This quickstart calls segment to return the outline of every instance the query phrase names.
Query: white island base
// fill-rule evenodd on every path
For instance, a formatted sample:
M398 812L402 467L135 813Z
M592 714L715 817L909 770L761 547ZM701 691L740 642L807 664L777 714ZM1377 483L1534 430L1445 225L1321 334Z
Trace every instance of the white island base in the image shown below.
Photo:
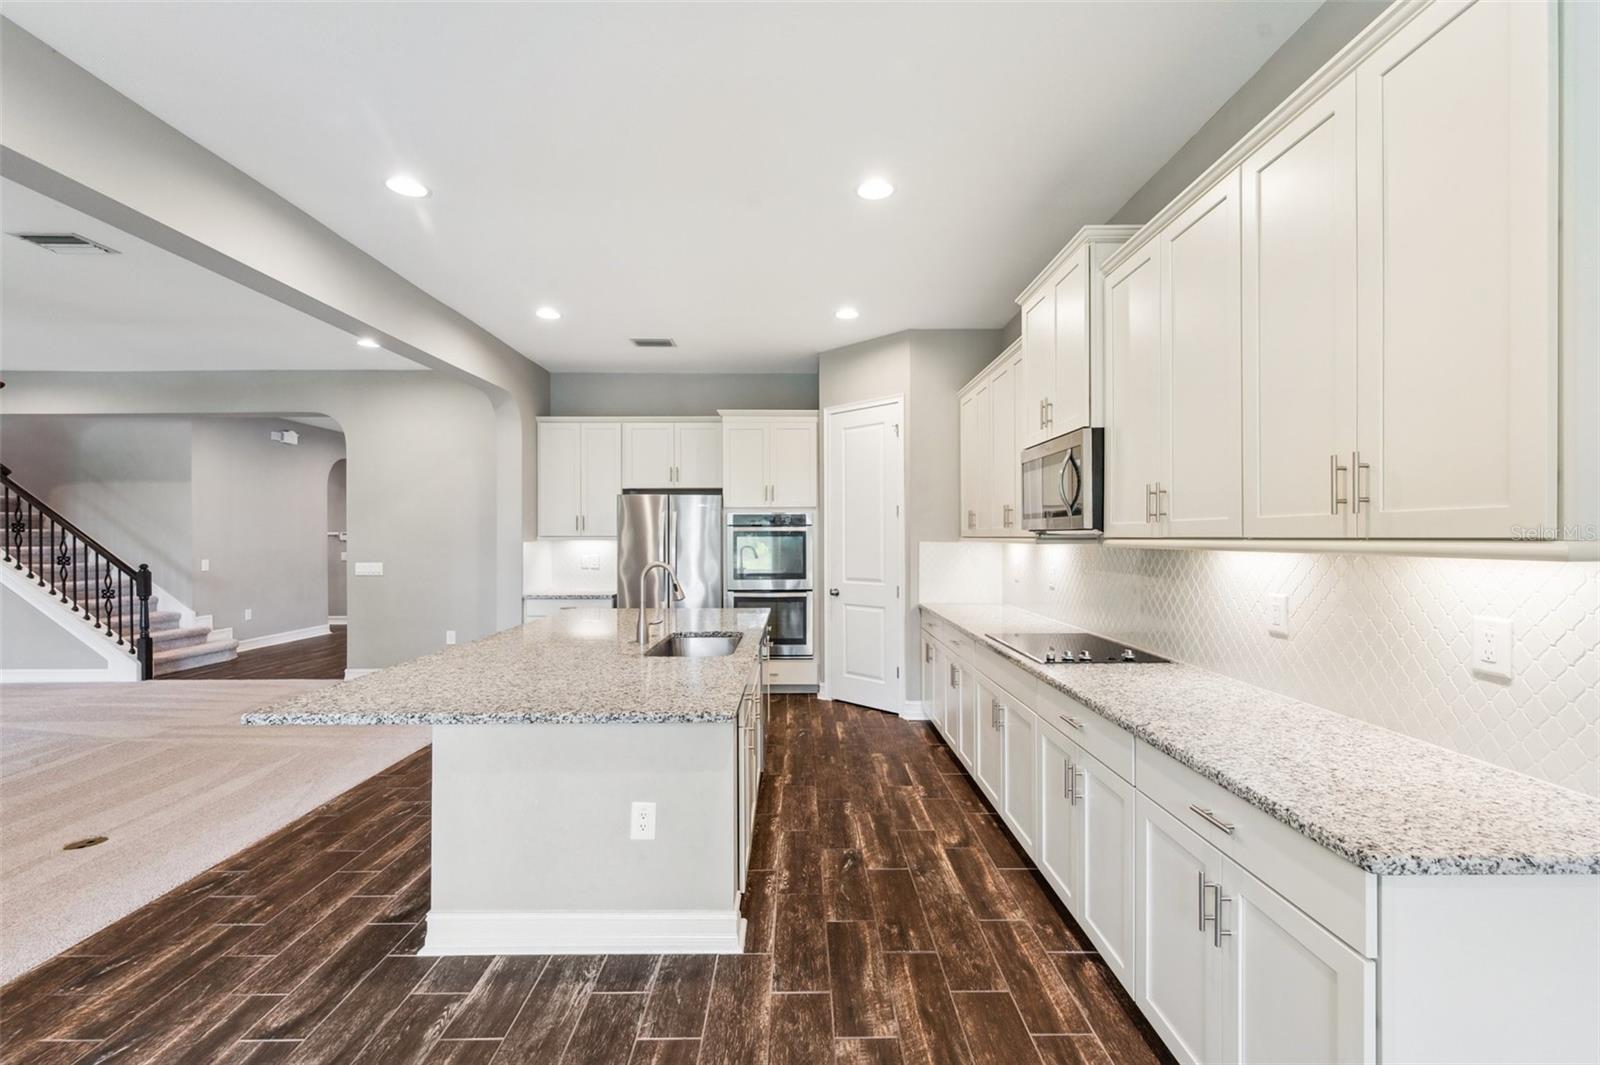
M742 730L737 720L700 723L437 725L433 738L432 890L423 955L605 953L737 953L743 948L745 922L739 913L744 819L740 814L747 782L741 779ZM655 839L630 839L632 803L656 803Z

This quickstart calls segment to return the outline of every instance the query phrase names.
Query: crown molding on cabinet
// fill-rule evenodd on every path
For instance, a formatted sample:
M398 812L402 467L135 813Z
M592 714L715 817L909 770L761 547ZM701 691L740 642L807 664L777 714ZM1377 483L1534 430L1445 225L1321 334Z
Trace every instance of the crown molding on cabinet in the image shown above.
M1287 123L1320 98L1336 83L1351 72L1383 43L1430 6L1429 0L1396 0L1346 46L1272 111L1143 226L1137 228L1106 260L1101 269L1108 275L1135 253Z
M1014 340L993 360L981 370L965 385L960 389L957 395L958 400L977 386L1000 366L1006 363L1018 350L1022 344L1022 340L1020 336Z
M1013 301L1020 306L1026 303L1038 289L1049 282L1065 262L1084 246L1093 243L1121 244L1129 239L1140 230L1140 226L1126 224L1122 225L1088 225L1081 228L1068 243L1025 288Z

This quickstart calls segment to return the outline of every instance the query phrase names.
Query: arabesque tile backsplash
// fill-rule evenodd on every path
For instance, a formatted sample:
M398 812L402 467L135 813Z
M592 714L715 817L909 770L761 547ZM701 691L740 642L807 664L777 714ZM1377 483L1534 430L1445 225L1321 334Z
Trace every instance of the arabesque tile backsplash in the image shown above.
M1382 556L1139 549L1086 544L1005 544L1001 579L1003 600L1160 653L1593 795L1600 795L1600 563L1500 561ZM1476 675L1470 667L1472 618L1478 614L1511 619L1513 635L1513 678L1508 682ZM1277 591L1290 595L1289 637L1268 635L1266 595Z

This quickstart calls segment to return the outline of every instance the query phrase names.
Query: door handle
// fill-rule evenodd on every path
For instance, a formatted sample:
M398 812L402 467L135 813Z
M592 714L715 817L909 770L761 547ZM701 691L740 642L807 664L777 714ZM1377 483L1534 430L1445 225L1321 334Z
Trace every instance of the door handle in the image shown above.
M829 593L830 597L837 597L840 595L840 591L836 588L830 588Z

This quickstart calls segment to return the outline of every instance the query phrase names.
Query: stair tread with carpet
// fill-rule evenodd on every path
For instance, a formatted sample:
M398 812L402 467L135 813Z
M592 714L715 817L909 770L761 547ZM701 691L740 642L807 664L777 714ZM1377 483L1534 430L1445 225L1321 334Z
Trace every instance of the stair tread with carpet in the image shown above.
M166 676L186 670L233 660L237 657L238 639L211 639L169 647L157 643L152 659L156 676Z

